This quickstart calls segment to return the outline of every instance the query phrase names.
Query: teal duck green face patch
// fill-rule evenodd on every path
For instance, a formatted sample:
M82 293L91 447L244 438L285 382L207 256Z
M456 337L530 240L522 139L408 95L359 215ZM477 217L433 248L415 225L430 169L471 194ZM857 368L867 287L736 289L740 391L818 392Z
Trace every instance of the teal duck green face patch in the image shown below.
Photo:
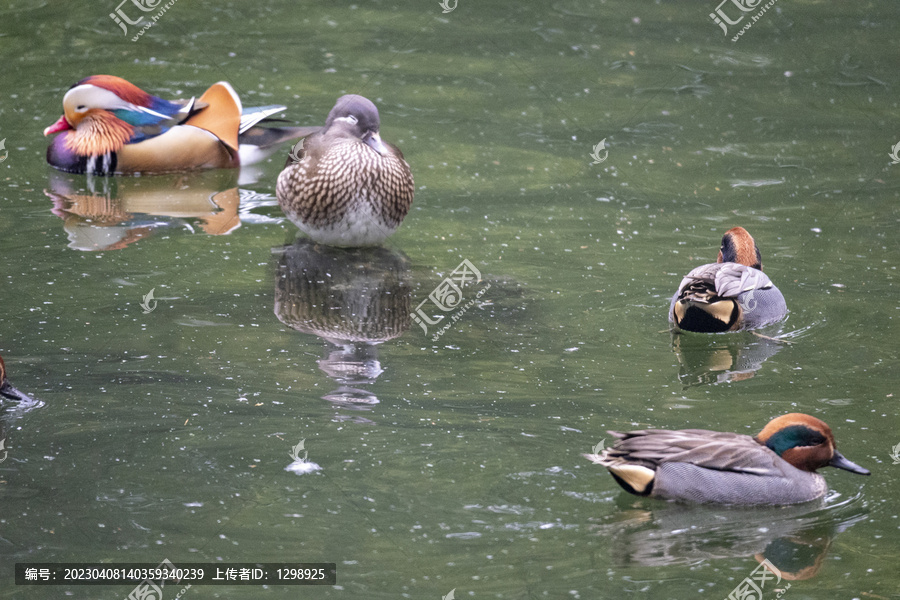
M805 425L792 425L779 430L767 440L766 445L780 456L786 451L792 448L817 446L827 442L827 438L820 432Z

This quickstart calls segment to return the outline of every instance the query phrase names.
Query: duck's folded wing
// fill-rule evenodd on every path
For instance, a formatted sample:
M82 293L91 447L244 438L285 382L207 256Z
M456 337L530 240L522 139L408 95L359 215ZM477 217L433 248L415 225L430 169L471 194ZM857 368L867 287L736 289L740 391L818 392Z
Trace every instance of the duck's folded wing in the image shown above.
M275 119L270 117L283 111L287 107L279 105L249 108L245 109L241 117L241 123L239 133L239 148L242 166L259 162L274 153L277 145L285 141L306 137L320 131L322 127L314 126L298 127L268 126L277 122L286 122L281 119ZM288 157L289 163L293 157Z
M774 452L745 435L701 430L642 430L617 435L623 437L605 452L604 458L615 463L629 462L649 467L654 469L662 463L686 463L713 470L767 476L783 477L779 464L783 462Z
M134 130L129 143L134 144L157 136L184 122L194 112L198 109L198 103L193 99L170 102L152 96L155 101L151 109L135 105L131 105L110 111L119 119L133 126Z
M760 270L747 266L735 263L723 263L715 276L715 287L717 294L723 297L736 297L746 291L772 288L772 281Z
M744 292L755 289L766 289L772 287L772 282L762 271L736 263L712 263L695 268L683 278L675 297L680 298L688 289L693 300L698 301L714 298L735 298ZM698 293L704 289L708 290L707 294ZM715 292L714 296L708 292Z

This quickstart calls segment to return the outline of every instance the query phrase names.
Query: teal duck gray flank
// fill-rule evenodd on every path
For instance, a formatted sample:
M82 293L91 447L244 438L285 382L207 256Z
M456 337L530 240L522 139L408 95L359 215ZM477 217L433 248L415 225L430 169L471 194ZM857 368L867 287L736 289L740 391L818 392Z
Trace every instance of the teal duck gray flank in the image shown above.
M630 493L668 500L752 505L757 504L784 505L810 501L822 497L828 489L824 478L816 473L817 469L830 466L867 476L869 471L850 461L836 450L834 437L828 425L814 417L800 413L790 413L771 420L756 437L698 429L676 430L642 430L623 433L610 431L618 440L600 454L584 455L591 461L606 467L618 484Z
M670 303L668 314L669 320L679 330L708 333L754 329L783 319L787 313L786 301L780 291L762 271L761 254L752 236L743 227L734 227L724 234L716 262L695 268L682 280Z
M771 498L778 498L778 503L787 505L813 501L823 496L827 490L827 483L822 475L801 471L784 462L778 475L766 477L754 482L749 480L745 474L727 472L719 473L695 465L679 463L668 463L660 466L657 472L657 484L654 495L669 500L697 503L709 503L751 505L768 504Z
M785 316L787 309L785 299L780 291L763 272L748 266L729 262L703 265L694 269L685 276L671 300L669 310L670 320L681 329L700 332L716 332L758 328L780 320ZM680 304L680 310L676 311L676 303Z
M775 497L781 505L810 501L822 496L827 489L827 484L821 475L800 470L780 458L775 452L746 435L702 430L644 430L624 433L608 432L619 439L604 455L604 466L621 468L628 465L641 465L654 471L655 475L647 489L638 491L629 488L627 482L616 475L615 469L611 469L611 474L621 485L633 493L677 501L740 504L764 504Z

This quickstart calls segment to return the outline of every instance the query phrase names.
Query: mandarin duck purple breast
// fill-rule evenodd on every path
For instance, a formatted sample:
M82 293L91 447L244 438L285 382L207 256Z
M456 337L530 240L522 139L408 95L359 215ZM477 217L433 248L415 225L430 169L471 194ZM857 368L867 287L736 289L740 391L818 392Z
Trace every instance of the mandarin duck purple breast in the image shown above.
M414 182L410 168L398 148L381 140L379 114L375 104L360 95L345 95L340 98L330 112L323 129L295 145L288 162L278 178L276 190L279 204L284 212L298 228L319 243L337 246L370 246L379 244L396 231L409 210L414 196Z
M869 471L845 458L836 448L832 431L823 421L803 413L790 413L771 420L757 436L697 429L679 430L642 430L623 433L608 431L619 440L599 454L584 454L586 458L605 467L621 487L632 494L682 502L758 505L785 505L811 501L822 497L828 489L824 478L815 471L821 467L830 466L863 475L870 475Z
M761 254L752 236L743 227L734 227L724 234L716 263L706 264L694 269L684 277L670 303L669 320L677 330L710 333L754 329L779 321L786 316L787 308L783 295L762 271Z
M318 128L278 127L261 127L272 115L282 112L287 107L275 105L244 109L234 89L226 82L215 83L198 99L170 101L150 94L122 78L109 75L93 75L78 82L67 91L63 99L64 115L43 131L45 136L58 133L47 149L47 161L51 166L66 172L95 175L163 173L213 168L230 168L259 161L275 151L280 142L305 135Z

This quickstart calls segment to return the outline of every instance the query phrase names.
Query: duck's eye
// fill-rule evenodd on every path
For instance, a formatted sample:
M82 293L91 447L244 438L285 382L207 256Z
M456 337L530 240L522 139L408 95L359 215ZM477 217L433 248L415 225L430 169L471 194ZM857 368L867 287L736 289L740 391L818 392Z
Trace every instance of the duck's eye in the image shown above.
M356 125L358 123L358 119L355 116L351 115L346 115L335 120L337 120L346 122L352 125Z
M87 109L86 105L78 105L75 110L81 112L86 110Z

